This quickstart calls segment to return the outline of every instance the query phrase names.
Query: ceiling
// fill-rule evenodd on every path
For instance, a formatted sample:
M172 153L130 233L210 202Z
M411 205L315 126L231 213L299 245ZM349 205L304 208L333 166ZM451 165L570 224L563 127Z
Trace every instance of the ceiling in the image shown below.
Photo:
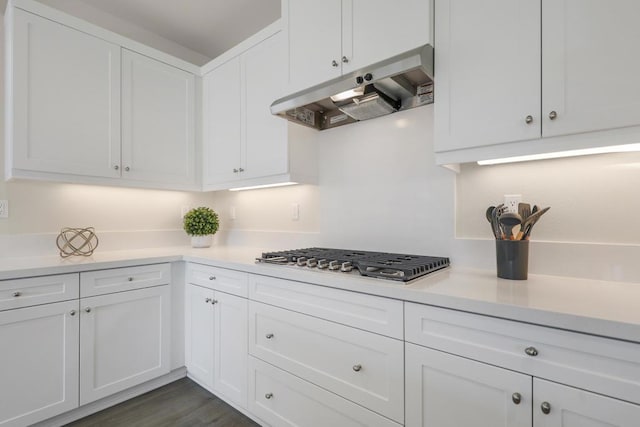
M271 23L280 18L280 8L281 0L38 0L41 2L86 19L81 13L74 14L74 10L83 10L85 16L88 7L97 9L102 12L113 16L198 53L210 59L214 58ZM7 0L0 0L3 4Z

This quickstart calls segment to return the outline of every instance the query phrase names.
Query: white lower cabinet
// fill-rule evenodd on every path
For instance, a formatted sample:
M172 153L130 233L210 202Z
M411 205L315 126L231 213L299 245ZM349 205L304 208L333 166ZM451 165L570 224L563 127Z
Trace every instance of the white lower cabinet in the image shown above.
M0 426L4 427L29 425L78 407L78 346L79 330L78 300L73 300L25 308L0 312Z
M222 397L244 408L247 406L247 316L248 304L247 299L188 283L186 290L186 322L185 363L190 376L201 384Z
M323 427L329 426L342 427L400 427L400 425L388 419L295 376L253 357L249 357L249 411L274 427L286 426Z
M430 426L445 427L494 427L498 426L519 427L529 427L531 423L532 392L530 376L434 350L407 343L405 348L406 360L405 374L406 394L406 427Z
M81 312L80 357L80 405L86 404L168 373L170 369L170 287L166 285L85 298L80 300Z

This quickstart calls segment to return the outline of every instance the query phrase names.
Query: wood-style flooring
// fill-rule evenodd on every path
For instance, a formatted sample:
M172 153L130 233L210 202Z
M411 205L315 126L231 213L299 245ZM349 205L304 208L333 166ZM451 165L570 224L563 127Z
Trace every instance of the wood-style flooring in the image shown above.
M196 384L188 378L184 378L170 384L127 401L67 425L69 427L117 427L121 426L132 427L195 427L202 426L225 427L255 427L259 425Z

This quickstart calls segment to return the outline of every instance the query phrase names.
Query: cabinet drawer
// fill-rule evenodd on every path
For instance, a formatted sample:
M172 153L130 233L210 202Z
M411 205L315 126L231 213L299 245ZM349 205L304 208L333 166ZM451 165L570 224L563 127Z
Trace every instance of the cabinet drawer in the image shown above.
M390 420L336 395L257 359L249 356L249 411L274 427L291 426L323 427L328 426L353 427L400 427L400 425Z
M204 265L200 264L190 263L187 269L187 283L190 283L247 298L248 294L248 273Z
M0 311L10 309L74 299L79 298L79 276L76 272L71 274L44 276L20 279L16 279L0 281Z
M640 344L621 341L495 318L417 304L407 303L405 307L406 321L406 340L415 343L514 370L633 402L640 403Z
M257 275L250 275L249 295L251 299L310 315L399 339L403 339L403 306L401 301L321 286Z
M81 297L86 297L144 288L161 285L169 284L171 281L171 268L169 263L157 264L93 271L80 273L81 285Z
M249 350L250 354L392 419L402 423L404 414L403 345L401 341L256 302L250 300L249 331Z

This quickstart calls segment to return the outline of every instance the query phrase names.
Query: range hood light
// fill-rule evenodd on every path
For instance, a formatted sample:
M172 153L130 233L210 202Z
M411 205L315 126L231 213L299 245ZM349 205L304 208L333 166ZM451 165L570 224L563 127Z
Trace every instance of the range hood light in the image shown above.
M241 191L246 190L259 189L277 187L295 185L299 184L296 182L283 182L285 183L281 183L269 184L252 186L233 188L229 189L229 191Z
M557 152L528 155L494 159L482 160L477 162L478 165L490 165L538 160L561 158L596 154L600 154L622 152L631 152L640 151L640 144L629 144L625 145L622 145L573 150Z
M364 95L365 89L364 85L356 88L348 90L332 96L330 97L332 101L337 102L346 100L357 96L361 96Z

